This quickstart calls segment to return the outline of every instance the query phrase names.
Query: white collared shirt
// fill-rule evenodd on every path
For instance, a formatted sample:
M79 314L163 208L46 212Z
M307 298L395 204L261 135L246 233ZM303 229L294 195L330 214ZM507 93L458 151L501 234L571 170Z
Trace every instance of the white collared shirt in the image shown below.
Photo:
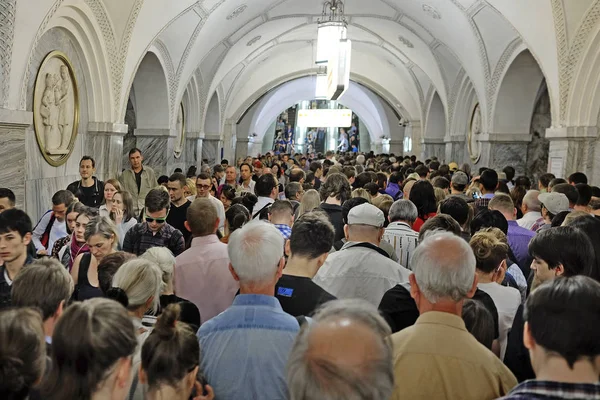
M517 224L523 228L530 230L534 226L536 222L542 218L542 216L540 212L527 212L523 217L523 218L517 220Z

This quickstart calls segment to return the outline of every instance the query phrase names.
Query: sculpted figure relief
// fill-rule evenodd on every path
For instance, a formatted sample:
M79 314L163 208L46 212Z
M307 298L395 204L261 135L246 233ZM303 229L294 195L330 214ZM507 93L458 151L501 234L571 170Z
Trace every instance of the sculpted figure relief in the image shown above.
M51 52L44 60L39 71L34 90L34 126L39 146L45 159L53 166L58 166L65 162L72 150L77 129L78 121L78 108L77 87L72 68L66 56L58 52Z
M481 105L477 104L474 109L471 119L470 127L468 135L468 148L471 159L476 164L479 160L481 152L480 145L480 136L482 132L482 119L480 106Z

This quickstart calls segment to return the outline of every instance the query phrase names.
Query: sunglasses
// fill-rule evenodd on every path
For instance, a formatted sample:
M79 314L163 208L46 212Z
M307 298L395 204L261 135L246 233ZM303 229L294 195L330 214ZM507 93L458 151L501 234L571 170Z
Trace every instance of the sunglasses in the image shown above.
M157 218L145 217L146 222L151 223L156 222L161 224L166 222L167 217L159 218Z

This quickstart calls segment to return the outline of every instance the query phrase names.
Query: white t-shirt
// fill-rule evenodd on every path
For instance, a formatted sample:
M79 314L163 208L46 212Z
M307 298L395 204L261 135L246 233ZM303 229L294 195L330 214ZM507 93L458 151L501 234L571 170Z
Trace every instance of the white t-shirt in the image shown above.
M494 282L492 283L478 283L478 288L488 294L493 300L496 306L498 312L499 326L499 340L501 349L500 358L503 360L506 350L508 333L512 327L514 318L518 308L521 303L521 296L519 291L515 288L503 286Z

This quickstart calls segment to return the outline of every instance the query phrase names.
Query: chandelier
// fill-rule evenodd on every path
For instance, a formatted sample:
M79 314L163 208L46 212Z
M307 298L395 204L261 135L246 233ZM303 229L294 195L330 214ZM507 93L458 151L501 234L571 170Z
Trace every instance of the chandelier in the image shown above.
M344 3L340 0L329 0L324 3L321 17L318 21L318 29L317 52L316 64L320 65L327 64L330 56L337 47L340 40L346 39L347 31L347 22L344 13Z
M347 39L347 22L344 12L344 3L340 0L326 0L323 5L322 15L318 22L318 30L316 63L319 67L316 82L316 98L326 98L330 100L336 100L346 91L349 85L351 48L351 41ZM327 65L327 69L323 68Z

